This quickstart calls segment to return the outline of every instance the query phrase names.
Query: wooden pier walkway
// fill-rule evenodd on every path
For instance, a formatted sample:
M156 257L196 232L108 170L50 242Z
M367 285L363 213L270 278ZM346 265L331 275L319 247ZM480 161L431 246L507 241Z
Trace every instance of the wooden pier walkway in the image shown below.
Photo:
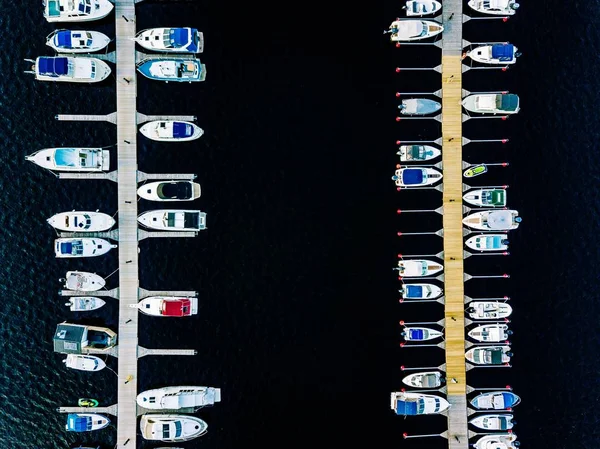
M81 121L104 122L108 122L113 124L117 124L117 113L113 111L113 113L101 115L87 114L56 114L55 119L59 121ZM147 115L137 112L136 113L136 123L141 124L149 121L168 120L185 121L192 122L196 120L197 116L187 115Z
M447 411L448 427L446 435L450 449L468 449L469 445L465 351L465 317L463 231L462 220L463 216L462 149L462 19L462 0L444 0L442 19L444 27L442 43L442 146L443 168L443 226L445 281L444 291L445 299L445 337L447 398L451 406Z
M105 180L109 180L114 182L118 182L118 171L114 169L114 171L102 173L74 173L62 172L57 174L59 179L71 179L86 180L84 179L96 180L100 179ZM194 174L179 173L165 174L157 173L151 174L139 171L137 173L137 182L144 182L150 180L195 180L198 175Z
M198 232L194 231L148 231L141 229L137 229L138 241L148 238L181 238L194 237L198 235ZM62 238L93 237L116 240L119 240L119 230L116 229L111 231L86 233L82 232L78 233L60 232L59 235Z

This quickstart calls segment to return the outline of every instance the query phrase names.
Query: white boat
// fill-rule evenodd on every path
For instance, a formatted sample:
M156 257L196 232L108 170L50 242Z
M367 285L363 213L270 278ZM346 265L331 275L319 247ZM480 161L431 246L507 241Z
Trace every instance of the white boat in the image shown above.
M505 231L517 229L522 219L522 218L518 216L518 211L514 210L487 210L485 211L477 212L467 216L462 221L464 225L474 229L496 231Z
M97 20L106 17L114 8L113 4L108 0L43 0L44 10L44 16L48 22L81 22Z
M90 311L98 309L105 305L105 301L99 298L90 296L86 297L82 296L83 297L73 297L69 298L69 302L64 305L69 307L71 311Z
M464 53L464 57L469 57L474 61L482 64L503 65L515 64L520 54L517 47L509 43L497 43L495 44L487 44L478 46Z
M141 416L140 425L140 429L143 437L147 440L170 442L178 442L191 440L204 434L207 432L207 423L197 417L185 415L173 415L147 414Z
M520 109L519 102L519 97L515 94L504 94L486 93L484 94L473 94L466 97L462 100L462 106L469 112L484 114L499 114L508 115L518 113Z
M420 283L415 283L413 284L404 284L400 291L403 299L434 299L439 297L442 293L442 289L436 285L432 284Z
M437 169L429 167L414 167L409 168L401 168L396 170L395 174L392 178L397 186L405 188L421 187L431 185L441 181L442 177L442 173Z
M165 317L182 317L196 315L198 311L198 298L194 297L181 297L152 296L142 299L138 304L131 304L130 307L137 308L143 313L147 315Z
M118 246L104 239L83 237L81 238L59 238L55 240L55 254L57 258L72 258L93 257L103 255L112 249Z
M517 436L513 433L509 433L505 434L499 434L487 435L482 437L475 443L473 445L475 449L517 449L520 445L516 442Z
M444 379L441 373L437 371L429 371L427 372L413 373L403 378L402 381L406 385L417 388L435 388L440 387Z
M174 386L144 391L137 396L137 404L145 409L160 410L197 409L214 404L221 401L221 392L220 388L207 387L201 386Z
M470 7L474 10L481 13L493 15L505 15L507 16L514 15L517 10L520 6L516 0L469 0L468 5Z
M506 189L502 188L485 188L483 189L471 190L463 195L463 200L473 206L489 208L506 207L507 197Z
M140 129L140 132L146 137L152 140L170 142L179 142L195 140L202 136L204 132L200 127L190 122L169 120L157 120L145 123Z
M104 415L93 413L70 413L67 417L66 431L83 432L99 430L105 428L110 424L110 420Z
M399 276L403 277L425 277L434 275L443 270L443 266L436 262L425 259L413 259L411 260L400 260L398 263Z
M391 392L391 409L398 415L410 416L417 415L438 414L448 409L450 405L447 400L440 396L413 392Z
M512 333L508 328L508 324L485 324L476 327L468 332L468 336L473 339L482 342L502 342L507 340Z
M420 116L429 115L438 112L441 108L441 103L436 101L424 98L412 98L410 99L402 100L400 105L398 107L401 115L413 115Z
M425 39L433 37L443 32L443 25L433 20L408 19L398 20L392 22L388 30L383 33L390 33L390 40L393 42L412 41Z
M401 336L407 341L425 341L432 340L438 338L443 337L443 332L434 329L423 327L411 327L405 326L403 332L402 330Z
M484 415L480 415L470 420L469 423L476 427L480 429L487 430L509 430L513 428L516 423L513 419L513 414L486 414Z
M183 59L174 55L172 59L167 59L152 57L142 61L137 67L137 70L143 75L150 79L163 81L167 82L171 81L176 82L200 82L205 80L206 76L206 66L198 59Z
M47 148L38 151L26 157L26 160L30 161L41 167L54 171L85 172L98 172L105 171L109 169L110 154L109 150L105 150L98 148Z
M74 211L58 213L47 219L47 222L54 228L62 231L71 232L96 232L105 231L113 227L116 222L110 215L104 213L87 211Z
M107 63L97 58L68 56L55 56L53 57L38 57L35 61L27 59L26 61L33 62L32 70L25 72L35 74L37 80L44 81L81 83L95 83L103 81L111 74L111 70Z
M66 289L77 291L97 291L104 287L106 283L105 279L99 275L94 273L77 271L68 271L63 279L60 280Z
M52 33L46 37L46 45L52 48L59 53L89 53L98 51L104 49L110 42L110 38L104 34L97 31L69 30L64 29L52 31Z
M468 350L465 355L466 359L470 362L477 365L502 365L510 362L512 355L510 346L506 345L499 345L497 346L490 346L474 347Z
M406 15L410 17L415 16L432 15L439 12L442 7L441 3L435 0L409 0L403 8L406 12Z
M437 158L441 155L441 150L433 146L427 145L401 145L397 153L400 157L400 161L405 162L424 161L431 160Z
M138 188L137 193L141 198L152 201L191 201L201 197L201 188L200 184L190 181L184 180L174 181L158 181L145 184Z
M138 222L146 228L169 231L196 231L206 229L206 213L196 210L154 210L143 213L138 217Z
M66 367L77 370L84 371L88 371L92 372L99 371L105 368L106 366L105 362L100 358L95 356L78 354L68 354L63 361Z
M511 315L512 309L510 305L506 303L498 301L474 301L469 304L467 311L470 318L474 320L494 320L506 318Z
M495 391L493 392L481 393L470 401L471 405L475 408L481 410L505 410L513 408L520 403L521 398L511 391Z
M474 236L467 239L465 243L467 247L476 251L484 252L487 251L504 251L508 249L509 242L508 235L503 233L504 234L483 234Z
M163 52L178 53L190 53L195 54L203 52L204 42L203 33L194 28L184 27L166 27L162 28L152 28L141 31L136 35L135 40L139 45L146 49Z

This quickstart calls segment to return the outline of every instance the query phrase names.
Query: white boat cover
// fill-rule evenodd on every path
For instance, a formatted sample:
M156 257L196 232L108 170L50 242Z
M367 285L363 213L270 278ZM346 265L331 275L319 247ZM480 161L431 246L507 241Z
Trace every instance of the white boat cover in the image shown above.
M483 110L494 110L496 107L496 95L494 94L489 95L485 94L487 95L481 95L477 98L476 102L477 104L477 108Z
M491 8L496 9L507 9L509 5L509 0L489 0L490 6Z
M499 230L503 230L511 228L513 219L512 211L506 210L502 210L500 211L493 211L488 214L487 222L489 229Z
M418 36L422 33L423 29L423 23L419 20L404 20L397 22L397 33L398 37L406 39Z

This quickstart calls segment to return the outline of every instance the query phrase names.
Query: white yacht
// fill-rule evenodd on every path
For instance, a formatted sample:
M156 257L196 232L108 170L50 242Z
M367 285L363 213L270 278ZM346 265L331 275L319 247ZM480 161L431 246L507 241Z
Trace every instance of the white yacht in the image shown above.
M520 109L519 103L520 103L518 95L515 94L503 93L498 94L494 93L486 93L482 94L475 94L469 95L462 100L462 105L468 112L483 114L497 114L508 115L518 113Z
M200 82L205 80L206 76L206 66L198 59L184 59L174 54L171 59L151 57L139 63L137 69L140 73L150 79L168 82Z
M48 22L81 22L97 20L106 17L114 8L113 4L108 0L43 0L44 10L44 16Z
M57 258L74 258L93 257L103 255L112 249L116 248L118 246L104 239L96 238L59 238L55 240L55 254Z
M137 396L137 404L145 409L158 410L197 409L207 406L212 405L221 400L221 392L220 388L207 387L201 386L174 386L144 391Z
M484 211L478 212L469 215L462 220L463 224L469 228L487 231L507 231L517 229L522 220L522 218L518 216L518 211L514 210L488 210Z
M147 414L141 416L140 425L140 429L143 437L147 440L170 442L179 442L191 440L204 434L207 432L207 423L197 417L185 415L173 415Z
M158 181L145 184L138 188L137 193L141 198L152 201L191 201L201 197L201 188L200 184L190 181L184 180L174 181Z
M194 297L176 297L154 296L143 298L138 304L131 304L130 307L137 308L146 315L164 317L183 317L196 315L198 311L198 298Z
M493 15L508 15L506 16L514 15L520 6L516 0L469 0L468 5L470 7L474 10L481 13Z
M419 283L409 284L404 284L400 291L403 299L434 299L439 297L442 293L442 289L436 285L433 284Z
M405 10L408 17L415 16L432 15L437 13L441 11L442 7L441 3L435 0L409 0L403 8Z
M104 150L100 148L47 148L38 151L26 157L26 160L30 161L41 167L54 171L83 172L98 172L105 171L109 169L110 154L109 150Z
M56 229L68 232L96 232L105 231L113 227L116 222L110 215L104 213L87 211L74 211L58 213L47 219L47 222Z
M44 81L81 83L95 83L103 81L111 74L111 70L107 63L97 58L66 56L56 56L54 57L39 57L34 60L27 59L25 60L33 63L31 70L25 72L35 74L37 80Z
M79 354L68 354L63 361L66 367L77 370L84 371L99 371L105 368L106 366L105 362L100 358L95 356Z
M440 387L444 379L441 373L437 371L429 371L425 372L414 373L407 376L402 379L403 383L409 386L417 388L436 388Z
M506 345L500 345L496 346L488 346L474 347L468 350L465 355L466 359L470 362L477 365L501 365L509 363L513 354L512 354L510 346Z
M110 420L105 416L101 414L89 413L75 413L71 414L68 414L67 419L66 430L74 432L85 432L103 429L110 424Z
M495 434L482 436L478 441L473 444L474 449L516 449L520 446L516 440L517 436L513 433L508 433L504 434Z
M399 260L397 269L400 277L421 277L432 276L443 270L443 265L433 261L425 259L414 259L410 260Z
M151 140L169 142L181 142L195 140L201 137L204 132L201 128L193 123L184 121L165 120L149 121L140 127L140 133Z
M401 145L397 154L402 162L415 162L426 161L434 159L441 155L441 150L433 146L427 145Z
M110 38L104 34L97 31L69 30L64 29L54 31L46 37L46 45L52 48L59 53L89 53L101 50L108 46L110 42Z
M508 324L485 324L476 327L468 332L468 336L473 339L482 342L497 342L495 343L506 341L512 333L508 328Z
M467 312L470 318L474 320L496 320L506 318L512 314L512 309L510 305L506 303L497 301L474 301L469 303L469 307L467 308Z
M513 414L485 414L483 415L479 415L469 421L469 424L484 430L511 430L516 423L516 420L513 420Z
M399 188L413 188L417 187L430 186L442 180L442 173L437 169L429 167L412 167L410 168L403 168L397 169L392 177L392 179Z
M409 392L391 392L391 409L398 415L410 416L417 415L438 414L448 409L450 405L447 400L440 396L421 393Z
M146 49L162 52L179 53L191 53L195 54L203 52L204 42L203 33L194 28L184 27L167 27L163 28L152 28L141 31L136 35L135 40L139 45Z
M474 61L482 64L501 65L507 65L516 63L516 61L520 54L515 46L509 43L498 43L494 44L487 44L478 46L468 51L464 55L465 57L469 57Z
M474 236L467 239L465 243L467 247L473 250L481 252L498 251L504 251L508 249L509 242L507 234L503 233L501 234L483 234Z
M105 286L106 282L104 278L97 274L88 272L72 271L68 271L63 279L60 280L66 289L77 291L96 291L101 289Z
M95 297L87 296L88 297L83 296L79 297L73 297L69 298L69 302L65 304L72 311L90 311L98 309L105 305L105 301L99 298Z
M433 20L408 19L399 20L393 21L388 30L383 33L390 33L390 39L392 42L411 41L426 39L433 37L443 32L443 25Z
M196 231L206 229L206 213L196 210L154 210L143 213L138 217L138 222L146 228L167 231Z

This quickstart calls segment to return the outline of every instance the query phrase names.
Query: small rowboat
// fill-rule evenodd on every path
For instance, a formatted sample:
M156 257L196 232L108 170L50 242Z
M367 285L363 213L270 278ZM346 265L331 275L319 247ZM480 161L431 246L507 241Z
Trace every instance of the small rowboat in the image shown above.
M485 164L480 164L471 167L467 169L463 172L463 176L467 178L471 178L485 173L489 170Z
M78 401L78 406L81 407L87 407L91 408L96 407L100 404L99 403L96 399L88 398L80 398Z
M413 260L400 260L398 263L399 276L404 277L420 277L431 276L443 270L443 266L436 262L425 259L415 259Z

